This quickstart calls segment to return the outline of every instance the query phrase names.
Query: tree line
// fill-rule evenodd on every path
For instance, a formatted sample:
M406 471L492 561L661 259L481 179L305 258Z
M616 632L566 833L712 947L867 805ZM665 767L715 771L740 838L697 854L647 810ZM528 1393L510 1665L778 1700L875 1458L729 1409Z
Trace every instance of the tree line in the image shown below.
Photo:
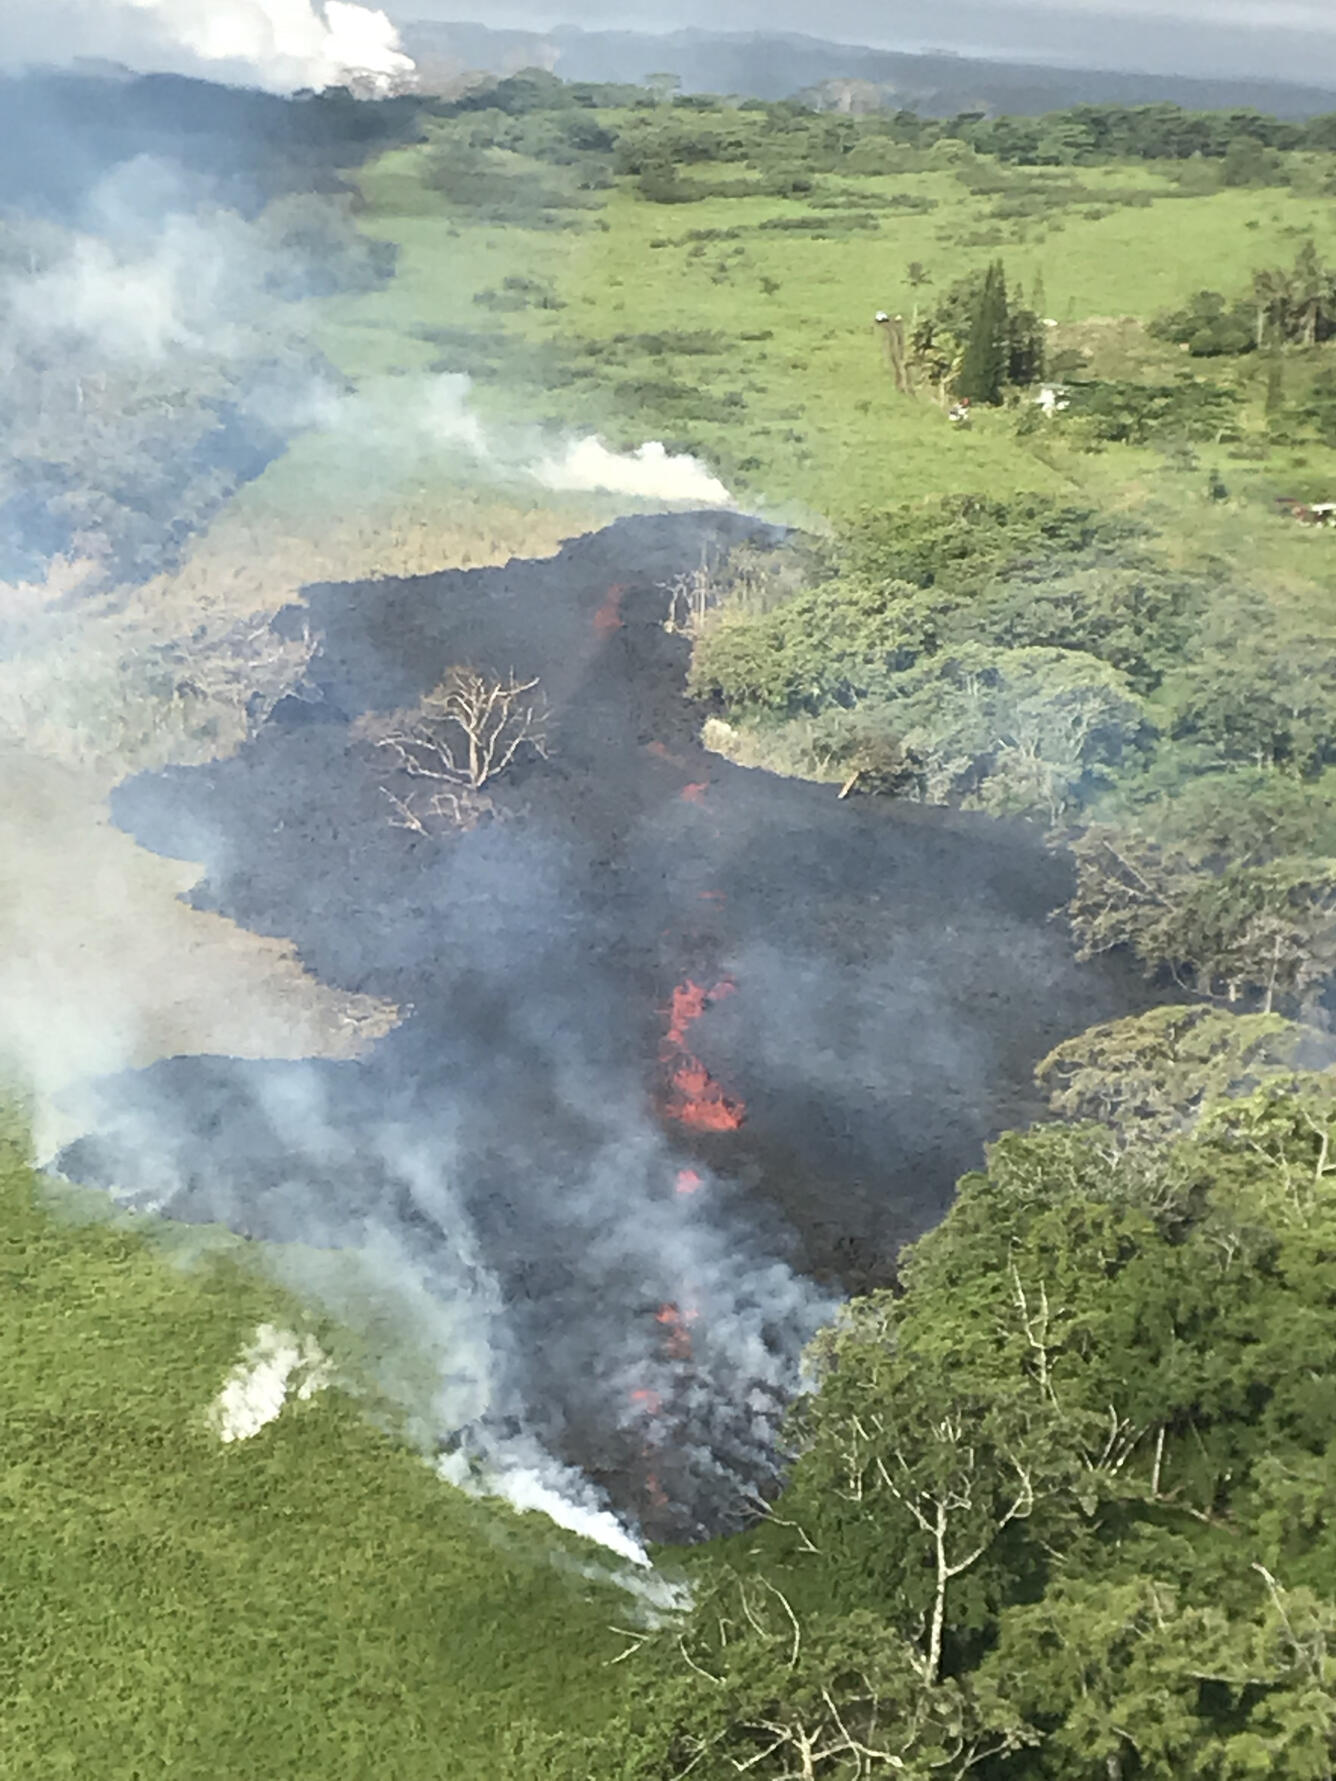
M1336 337L1336 266L1325 264L1312 240L1303 243L1292 266L1261 267L1254 272L1250 291L1233 299L1208 288L1197 292L1181 309L1165 313L1152 323L1150 331L1158 337L1186 347L1193 357L1209 357L1246 354L1272 346L1311 348Z
M1032 495L1004 502L966 496L870 516L832 539L803 542L784 569L745 560L721 573L721 600L699 629L690 672L690 690L777 764L881 793L1038 820L1072 844L1078 884L1068 914L1087 955L1123 946L1151 977L1229 1006L1302 1012L1336 966L1336 632L1322 613L1263 598L1245 579L1176 564L1147 525Z
M1202 112L1163 102L1138 105L1082 104L1031 117L966 112L944 119L925 116L908 107L875 111L862 117L834 116L802 98L729 100L715 95L674 93L663 81L636 85L563 80L543 69L527 69L481 86L452 101L432 103L431 113L446 118L493 111L515 118L560 111L619 111L634 114L628 125L632 135L653 117L684 144L709 141L729 116L747 117L849 154L862 139L888 139L920 149L941 141L963 141L982 155L1018 165L1091 165L1122 159L1164 161L1254 159L1257 154L1336 153L1336 112L1300 121L1281 120L1251 108ZM697 154L695 158L719 159L727 156Z

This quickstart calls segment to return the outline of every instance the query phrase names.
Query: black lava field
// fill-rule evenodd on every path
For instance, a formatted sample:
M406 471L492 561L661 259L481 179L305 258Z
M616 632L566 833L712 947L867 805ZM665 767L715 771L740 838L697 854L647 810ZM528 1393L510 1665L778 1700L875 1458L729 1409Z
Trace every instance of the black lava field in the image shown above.
M289 937L318 978L395 1001L401 1023L357 1062L262 1063L179 1057L102 1084L100 1123L63 1155L62 1168L186 1220L219 1220L251 1236L337 1248L383 1234L457 1321L464 1358L433 1412L439 1443L529 1438L602 1484L620 1510L658 1536L685 1538L735 1523L743 1492L768 1483L779 1417L801 1347L838 1295L891 1279L897 1247L934 1222L992 1134L1037 1116L1032 1067L1062 1037L1138 1005L1143 994L1116 966L1077 965L1057 908L1068 894L1068 869L1035 829L793 781L733 766L699 746L701 712L683 696L688 643L666 627L669 579L758 527L734 515L626 519L546 560L397 581L314 586L275 625L308 623L321 640L307 696L288 700L233 759L129 780L114 796L115 819L149 849L206 863L194 900L260 933ZM469 831L429 837L392 826L387 758L353 732L359 716L410 706L461 663L540 678L551 709L548 758L525 758L492 787L497 813Z

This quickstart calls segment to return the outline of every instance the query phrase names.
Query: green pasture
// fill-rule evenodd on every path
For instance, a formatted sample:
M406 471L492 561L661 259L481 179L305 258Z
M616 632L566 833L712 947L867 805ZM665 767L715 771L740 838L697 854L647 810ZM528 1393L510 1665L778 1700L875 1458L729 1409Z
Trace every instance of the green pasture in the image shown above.
M624 1644L608 1627L635 1615L637 1605L605 1581L609 1558L538 1519L470 1500L440 1482L415 1454L369 1425L364 1406L335 1389L294 1404L251 1440L223 1445L207 1426L205 1411L261 1320L311 1330L311 1313L248 1269L242 1243L225 1233L108 1217L105 1202L52 1196L11 1143L0 1148L0 1285L7 1311L0 1328L0 1589L0 1773L19 1781L95 1775L100 1781L367 1780L490 1781L508 1768L507 1737L522 1722L585 1730L610 1707L621 1672L607 1666Z
M949 168L880 177L828 176L807 196L720 198L673 204L648 203L628 179L545 227L479 221L423 182L439 142L390 153L362 173L363 228L399 246L398 276L384 290L322 303L317 323L324 350L353 379L453 370L472 377L476 404L492 424L551 432L590 429L626 449L651 436L706 457L747 505L796 519L843 518L865 508L957 489L990 492L1083 490L1104 504L1164 492L1195 510L1204 475L1180 476L1157 452L1129 447L1079 454L1039 435L1017 442L1014 409L984 414L963 434L925 392L915 400L896 393L873 314L880 308L909 317L954 281L999 255L1028 295L1042 279L1045 313L1059 324L1054 337L1086 348L1096 374L1171 377L1183 366L1176 349L1151 342L1137 325L1204 285L1242 290L1256 266L1290 259L1309 232L1323 251L1336 245L1331 209L1293 190L1245 188L1195 197L1144 164L1081 170L1076 203L1070 169L1013 169L1014 192L971 192ZM1277 452L1224 471L1230 489L1266 491L1313 468ZM541 163L496 150L493 159L520 187L545 173ZM1214 361L1192 367L1204 377L1241 377L1260 405L1251 367L1222 371ZM684 171L685 185L737 170L709 166ZM525 282L541 296L511 295L506 280ZM913 261L928 275L916 288L909 280Z

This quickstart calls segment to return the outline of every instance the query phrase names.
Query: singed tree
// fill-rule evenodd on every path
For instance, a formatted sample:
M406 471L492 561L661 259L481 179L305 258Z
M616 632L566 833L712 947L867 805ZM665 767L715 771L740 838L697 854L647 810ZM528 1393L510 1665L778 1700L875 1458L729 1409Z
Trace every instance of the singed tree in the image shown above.
M547 709L536 677L521 681L513 671L503 676L457 665L415 708L363 720L359 734L385 752L410 783L405 796L382 785L392 810L391 824L427 835L438 825L470 828L492 804L482 793L485 786L505 772L523 750L545 757Z

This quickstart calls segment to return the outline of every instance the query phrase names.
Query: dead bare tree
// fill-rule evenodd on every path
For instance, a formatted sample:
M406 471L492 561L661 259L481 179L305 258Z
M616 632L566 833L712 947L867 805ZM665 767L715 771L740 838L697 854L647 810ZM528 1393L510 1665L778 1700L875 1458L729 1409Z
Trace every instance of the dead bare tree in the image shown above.
M396 768L411 780L427 782L400 796L386 785L381 788L392 808L391 824L425 834L437 832L440 826L474 827L482 814L495 809L481 789L504 772L524 749L546 758L546 708L537 677L521 681L512 670L504 677L462 666L451 668L443 680L413 708L363 723L361 732L376 748L387 750Z
M719 603L724 589L703 558L698 567L691 571L680 572L667 583L660 584L669 595L669 611L663 627L671 634L684 635L694 640L702 634L709 614Z
M264 724L280 700L299 690L319 643L304 621L294 636L285 636L271 628L270 614L259 612L242 619L220 633L210 634L206 628L171 648L170 655L176 670L174 697L200 703L206 708L224 707L244 713L246 726L251 735Z

